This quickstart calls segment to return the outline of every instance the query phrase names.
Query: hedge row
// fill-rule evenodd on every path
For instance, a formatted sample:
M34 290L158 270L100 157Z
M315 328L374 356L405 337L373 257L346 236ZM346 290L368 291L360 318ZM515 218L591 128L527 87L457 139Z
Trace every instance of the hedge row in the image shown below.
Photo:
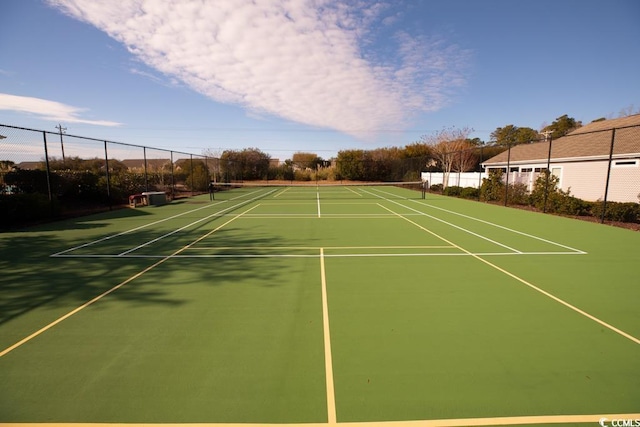
M542 174L536 181L533 191L529 192L524 184L510 184L507 190L500 172L490 174L489 179L484 179L480 189L468 187L449 186L443 189L441 183L430 187L431 191L442 193L443 195L490 202L504 202L505 192L507 196L507 205L514 205L529 206L541 211L571 216L592 216L596 218L602 218L605 205L602 201L592 202L581 200L571 195L569 191L563 191L558 188L558 177ZM604 219L610 221L634 223L640 223L640 204L632 202L607 202L604 214ZM549 188L545 195L545 187Z

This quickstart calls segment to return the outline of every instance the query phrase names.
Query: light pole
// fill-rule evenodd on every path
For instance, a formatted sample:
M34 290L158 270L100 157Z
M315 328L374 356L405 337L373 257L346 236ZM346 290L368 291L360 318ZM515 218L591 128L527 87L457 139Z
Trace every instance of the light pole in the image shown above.
M67 128L62 126L61 124L57 124L59 125L54 127L59 130L60 139L62 156L63 166L65 162L65 157L63 141L63 133L66 133Z

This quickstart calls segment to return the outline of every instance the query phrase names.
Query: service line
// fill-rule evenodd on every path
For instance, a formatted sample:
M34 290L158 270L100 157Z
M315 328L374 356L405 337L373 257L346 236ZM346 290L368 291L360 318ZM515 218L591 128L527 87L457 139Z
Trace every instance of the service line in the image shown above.
M477 255L450 241L432 231L392 210L381 205L385 209L426 232L456 247L463 252L471 256L489 266L514 279L551 299L605 327L610 330L628 339L637 344L640 344L640 339L637 338L617 328L592 315L540 288L518 276ZM413 209L392 200L387 200L405 208L413 210ZM424 216L431 216L426 214Z

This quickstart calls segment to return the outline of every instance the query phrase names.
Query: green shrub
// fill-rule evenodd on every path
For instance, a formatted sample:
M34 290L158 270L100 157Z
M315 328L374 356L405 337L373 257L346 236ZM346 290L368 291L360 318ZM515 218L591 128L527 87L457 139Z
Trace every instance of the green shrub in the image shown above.
M312 179L311 172L306 170L296 170L294 173L294 179L297 181L311 181Z
M442 193L443 191L443 184L435 184L430 186L430 191L438 193Z
M501 169L495 169L490 171L489 178L483 179L480 191L481 199L485 201L498 201L503 200L504 196L505 185L502 179L503 173Z
M0 228L6 228L31 221L45 219L54 217L58 215L60 211L60 207L57 200L50 201L47 195L38 193L30 193L28 194L17 194L0 196Z
M456 186L447 186L443 191L443 195L447 196L458 197L459 197L462 191L462 187Z
M529 194L526 185L521 183L517 183L515 184L510 184L508 192L508 203L514 205L529 205Z
M566 215L583 216L587 216L592 215L592 203L585 201L569 195L566 195L558 213Z
M479 197L480 193L480 189L471 187L466 187L462 189L460 193L460 197L467 199L473 199L477 200Z
M559 181L558 177L549 173L549 171L544 171L537 178L530 196L530 204L539 210L551 213L562 213L566 214L570 211L572 206L579 206L570 195L570 191L563 191L558 187Z
M421 180L420 174L418 171L412 170L413 171L408 171L404 174L403 178L403 182L416 182Z
M617 202L607 202L606 207L606 211L604 217L606 220L613 221L636 223L640 222L640 204L632 202L623 203ZM593 204L592 213L595 217L600 218L602 217L602 211L604 207L604 202L598 202Z

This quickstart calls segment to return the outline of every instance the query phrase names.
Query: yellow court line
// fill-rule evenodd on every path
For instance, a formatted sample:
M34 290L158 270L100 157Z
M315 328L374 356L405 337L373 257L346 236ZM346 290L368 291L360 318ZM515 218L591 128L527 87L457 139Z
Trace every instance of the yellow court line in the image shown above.
M546 296L582 315L590 319L616 333L628 339L637 344L640 344L640 339L637 338L617 328L565 301L540 288L512 273L494 264L478 255L471 252L440 236L434 232L384 206L380 205L383 208L395 214L399 217L445 242L454 246L465 253L493 268Z
M280 191L274 195L274 198L278 197L283 194L287 192L288 190L289 192L290 187L288 187Z
M328 302L326 281L324 249L320 247L321 286L322 292L323 331L325 356L325 373L326 381L327 403L328 420L329 424L335 424L337 420L335 398L333 375L332 361L331 342L329 324Z
M40 329L0 352L0 357L2 357L36 337L89 306L134 280L163 263L169 259L179 254L198 242L202 240L241 216L259 206L260 205L256 205L226 222L198 239L178 250L172 254L167 256L150 266L132 276L115 286L57 319Z
M340 423L335 421L327 423L198 423L54 423L0 423L0 427L62 427L66 426L77 427L266 427L325 427L329 426L346 427L465 427L498 426L537 424L589 423L596 427L601 420L604 425L611 426L613 420L622 421L626 420L629 426L636 426L640 417L640 413L629 413L625 414L600 414L576 415L526 416L479 418L445 419L396 421L364 422L348 422ZM621 421L618 425L624 425Z

